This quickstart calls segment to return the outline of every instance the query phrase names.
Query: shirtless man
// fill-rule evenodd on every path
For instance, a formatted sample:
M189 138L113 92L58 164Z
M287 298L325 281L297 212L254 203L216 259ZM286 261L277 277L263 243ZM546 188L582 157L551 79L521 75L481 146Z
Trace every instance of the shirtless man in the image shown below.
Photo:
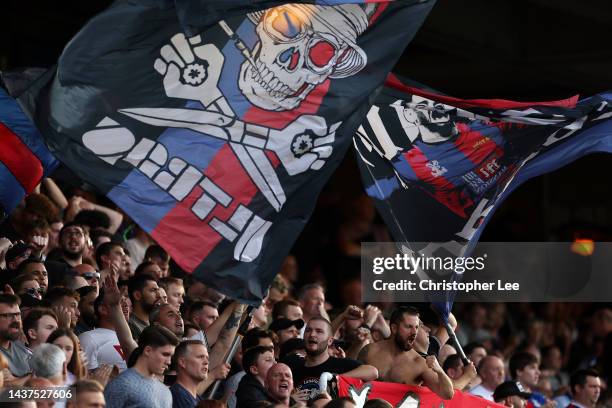
M390 323L391 331L391 338L375 343L369 344L361 350L359 358L363 363L375 366L379 372L379 378L384 381L414 385L424 384L443 399L451 399L454 394L452 382L442 369L435 356L422 357L413 347L419 328L419 315L417 310L412 308L401 308L393 312Z

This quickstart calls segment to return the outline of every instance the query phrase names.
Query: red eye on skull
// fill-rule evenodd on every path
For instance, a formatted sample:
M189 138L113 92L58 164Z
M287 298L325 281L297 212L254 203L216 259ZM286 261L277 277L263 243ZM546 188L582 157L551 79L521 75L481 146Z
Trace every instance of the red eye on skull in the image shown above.
M321 40L314 44L308 51L308 55L311 62L317 67L324 67L328 65L335 55L336 51L335 47L329 42L325 40Z

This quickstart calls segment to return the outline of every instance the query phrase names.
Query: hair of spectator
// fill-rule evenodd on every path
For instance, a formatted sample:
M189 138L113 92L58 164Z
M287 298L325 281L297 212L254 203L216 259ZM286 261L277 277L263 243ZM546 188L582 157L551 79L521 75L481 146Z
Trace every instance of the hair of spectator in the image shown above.
M134 272L134 276L138 276L143 274L143 271L147 268L151 266L156 265L154 262L150 261L144 261L138 265ZM148 275L151 276L153 275Z
M102 260L102 256L106 256L110 255L112 251L115 247L119 247L123 249L123 247L120 243L111 241L112 242L106 242L101 244L96 248L95 255L96 263L100 268L103 264Z
M19 274L11 281L10 285L13 290L17 293L21 290L22 285L26 282L31 281L37 281L37 275L31 272L27 272L29 273L23 273Z
M37 214L41 216L48 222L54 222L58 217L59 210L47 196L43 194L34 193L29 195L25 198L25 210L31 213Z
M476 342L470 342L463 347L463 349L466 355L468 355L472 353L476 348L482 348L486 350L486 349L482 343Z
M182 279L174 277L165 277L161 279L160 279L158 283L159 286L163 288L167 291L170 285L178 285L182 287L183 283Z
M355 402L352 398L347 396L342 396L344 397L339 397L332 399L326 406L325 404L325 408L344 408L347 403L353 404L354 406Z
M111 223L110 219L108 215L100 211L96 210L81 210L75 215L74 221L79 224L88 226L91 231L91 229L100 228L107 229L110 227Z
M17 275L22 274L25 270L27 265L35 263L39 264L43 264L43 262L39 259L34 257L30 257L20 263L17 269Z
M30 366L33 372L36 376L49 379L61 374L63 366L66 361L66 356L63 350L56 345L45 343L35 348L30 359Z
M34 219L27 222L24 227L24 231L27 236L35 230L40 229L45 231L49 231L49 224L46 219L42 218L44 219Z
M60 240L62 237L64 232L67 228L74 227L78 227L85 232L83 225L74 221L70 221L64 225L60 231L59 236Z
M316 321L323 321L326 325L328 329L328 333L331 337L333 334L332 332L333 330L331 322L324 317L322 316L314 316L308 321L308 325L310 325L311 322Z
M364 403L363 408L393 408L393 406L388 402L382 399L378 398L373 398L375 399L370 399Z
M256 346L250 348L245 351L242 360L242 366L246 373L250 373L250 367L256 364L259 357L260 356L267 352L275 353L273 347L260 346Z
M156 325L154 326L149 326L144 329L138 339L138 346L130 355L127 362L127 366L130 367L134 366L140 357L146 347L158 348L170 345L175 346L179 345L179 340L171 331L164 327Z
M45 303L49 305L53 305L57 302L61 301L63 297L72 297L78 301L80 300L79 294L75 290L65 287L61 286L57 286L48 290L44 298Z
M167 306L171 306L167 303L156 305L155 305L149 314L149 320L150 324L154 323L158 321L162 310L163 309Z
M203 300L199 300L194 302L189 306L187 316L189 320L193 320L193 314L200 312L205 307L210 307L216 309L217 309L217 305L211 302Z
M442 367L444 372L448 374L448 370L452 368L453 369L458 369L463 366L463 363L460 355L458 354L452 354L447 357L444 362Z
M145 275L139 274L141 275L136 275L132 277L128 280L128 292L131 302L135 303L136 301L134 297L134 293L138 291L142 292L142 291L147 285L151 281L156 282L156 279L149 275Z
M92 241L94 245L95 246L99 238L104 237L110 238L111 242L113 238L113 234L102 228L95 228L90 230L89 234Z
M83 286L83 287L76 289L76 290L80 297L80 299L82 299L86 296L93 292L96 292L97 288L94 286Z
M512 379L516 379L518 370L523 370L527 365L531 364L538 363L537 357L530 353L526 352L518 352L511 356L509 363L509 368Z
M575 387L579 385L582 386L586 385L587 377L600 377L599 373L595 370L591 369L580 369L571 374L570 380L570 388L572 393L575 393Z
M0 304L3 304L11 306L16 305L20 305L21 302L19 297L13 294L4 293L0 293Z
M264 338L268 338L272 340L274 339L273 334L270 330L265 330L257 327L251 329L247 331L244 337L243 337L241 346L243 353L250 349L259 345L260 339Z
M291 306L300 306L300 304L296 301L292 299L287 299L277 302L274 306L272 312L272 319L274 320L278 319L279 316L286 316L287 309Z
M73 345L73 351L72 355L71 360L67 362L67 367L70 372L79 380L85 378L87 374L86 369L81 360L79 352L80 348L79 346L80 344L78 339L72 330L65 328L58 328L49 335L47 342L51 344L57 339L64 336L68 337L71 341Z
M87 379L82 380L78 381L74 384L76 396L82 393L97 392L104 393L104 388L98 381Z
M189 351L189 346L194 345L201 345L205 346L201 340L182 340L179 344L175 349L175 353L174 351L172 366L178 369L178 359L185 357Z
M53 310L49 308L39 307L35 307L30 310L25 317L23 321L23 330L28 340L30 340L28 332L30 329L34 329L38 326L38 321L44 316L49 316L53 317L56 321L58 320L57 316Z
M165 262L169 262L170 258L169 254L160 246L155 244L149 246L146 251L144 257L145 260L149 260L152 258L159 258L163 261Z
M411 306L406 306L402 307L399 307L394 310L393 311L390 318L390 324L398 325L403 319L405 314L413 316L419 317L419 311L415 308Z
M191 330L199 331L200 329L194 324L188 321L184 321L184 336L188 338L187 333Z
M306 295L310 290L314 289L318 289L322 291L324 291L324 290L323 286L317 283L311 283L305 285L300 288L298 295L298 299L302 300L305 299Z

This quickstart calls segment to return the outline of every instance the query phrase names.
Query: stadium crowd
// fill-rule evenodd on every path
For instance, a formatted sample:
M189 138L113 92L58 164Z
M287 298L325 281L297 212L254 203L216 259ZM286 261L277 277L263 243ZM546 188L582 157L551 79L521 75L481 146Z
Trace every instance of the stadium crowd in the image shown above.
M247 313L244 306L183 273L160 246L118 209L91 192L57 185L52 179L44 179L40 192L30 195L0 226L0 406L5 407L195 407L357 407L351 397L339 397L321 381L323 373L339 374L367 381L376 380L426 386L445 400L451 398L458 389L510 407L612 407L612 309L609 305L560 303L538 304L456 304L449 320L469 360L464 361L435 313L425 305L362 304L359 279L353 275L328 273L338 259L347 259L346 266L359 257L359 237L380 235L372 225L372 212L366 200L359 199L336 229L336 238L320 244L328 247L321 265L304 272L298 256L287 256L262 305L252 311L248 327L238 332ZM10 399L11 391L24 387L43 389L74 386L74 395L66 401L48 399L35 402ZM225 359L237 334L242 337L234 357L228 364ZM391 407L383 399L372 399L364 407Z

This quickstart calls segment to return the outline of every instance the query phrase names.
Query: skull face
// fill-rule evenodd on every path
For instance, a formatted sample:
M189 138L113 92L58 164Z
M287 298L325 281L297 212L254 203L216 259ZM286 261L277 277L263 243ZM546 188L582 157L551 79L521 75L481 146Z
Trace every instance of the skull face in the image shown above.
M315 87L330 77L342 77L354 74L365 65L365 55L351 40L356 38L359 33L354 27L359 25L353 22L352 38L343 38L338 29L329 27L345 27L348 19L353 18L355 14L340 13L340 7L326 7L302 5L286 5L267 10L261 17L256 27L259 40L253 51L252 60L247 59L242 65L239 80L239 88L251 103L263 109L273 111L282 111L295 109ZM334 75L340 65L347 65L347 61L351 66L338 75ZM354 6L352 12L358 10L365 16L364 12Z

